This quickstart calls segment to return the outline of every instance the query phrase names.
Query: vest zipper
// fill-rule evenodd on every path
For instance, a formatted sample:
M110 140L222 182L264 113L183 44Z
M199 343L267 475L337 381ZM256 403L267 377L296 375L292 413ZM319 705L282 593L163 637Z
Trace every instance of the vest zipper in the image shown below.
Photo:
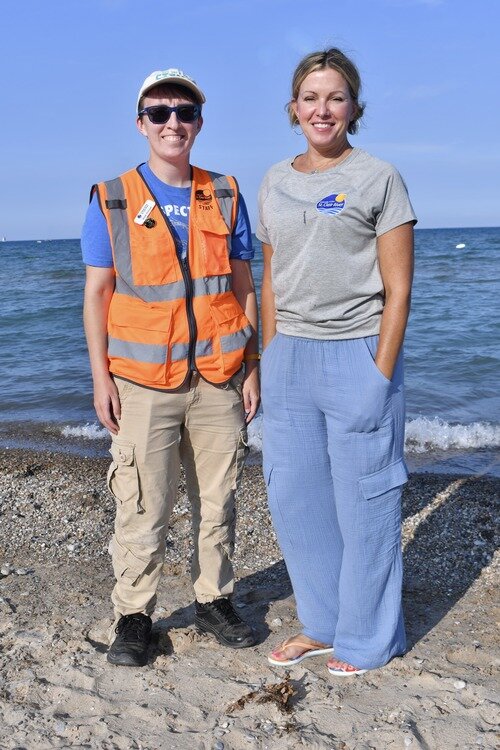
M178 261L180 265L183 276L186 289L186 310L190 337L189 341L188 360L188 371L197 370L195 362L195 346L197 338L197 330L196 321L193 308L193 285L187 257L182 260L178 254L176 245L176 253Z

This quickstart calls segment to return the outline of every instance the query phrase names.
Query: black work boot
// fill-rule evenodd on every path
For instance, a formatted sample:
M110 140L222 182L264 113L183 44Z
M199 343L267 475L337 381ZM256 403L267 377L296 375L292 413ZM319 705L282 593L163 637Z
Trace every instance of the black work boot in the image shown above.
M107 657L108 662L115 665L132 666L144 666L147 662L148 652L148 648L151 638L152 621L150 617L141 613L122 616L119 620L115 630L117 635L114 641L108 650Z
M195 625L199 632L211 632L221 644L234 648L242 648L255 645L256 637L249 625L242 621L233 608L228 598L220 598L208 603L195 602Z

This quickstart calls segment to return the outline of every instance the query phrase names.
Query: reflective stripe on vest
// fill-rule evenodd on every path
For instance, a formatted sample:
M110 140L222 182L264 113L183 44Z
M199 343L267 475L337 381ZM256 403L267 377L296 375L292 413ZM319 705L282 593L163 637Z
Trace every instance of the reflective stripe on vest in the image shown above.
M168 347L164 345L154 345L128 341L108 336L108 352L110 356L133 359L138 361L159 364L166 362L168 355ZM242 331L221 337L222 352L229 353L245 347L246 341L250 338L252 331L251 326L246 326ZM178 344L171 345L171 361L181 361L188 357L189 344ZM207 356L213 353L213 346L210 340L196 342L195 352L197 357Z
M178 281L163 285L147 286L141 286L140 296L136 291L131 279L127 281L117 275L116 282L116 292L137 297L147 302L171 301L184 298L185 294L185 286L184 281ZM222 276L206 277L197 279L193 279L193 296L201 296L207 294L213 295L223 293L231 290L231 275L220 275Z
M237 205L235 205L237 197L226 176L209 171L208 172L215 189L215 194L218 202L219 208L230 233L231 234L237 210Z
M144 344L136 342L132 342L112 337L108 337L108 351L111 356L127 358L154 364L161 364L167 361L168 353L168 349L167 345L160 345ZM187 358L189 345L187 344L174 344L171 348L171 361L180 361ZM212 353L212 341L196 341L196 356L206 356Z
M221 336L221 345L223 353L229 353L245 347L247 342L251 335L252 331L251 326L246 326L241 331L231 334Z

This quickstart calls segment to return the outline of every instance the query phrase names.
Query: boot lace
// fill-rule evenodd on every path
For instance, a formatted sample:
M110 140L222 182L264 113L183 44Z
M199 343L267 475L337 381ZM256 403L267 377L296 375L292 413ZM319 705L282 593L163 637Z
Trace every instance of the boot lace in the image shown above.
M227 598L220 599L214 600L211 604L225 619L229 624L234 625L239 624L243 621L241 619L235 611L231 603Z
M115 629L115 632L127 640L141 640L148 632L150 628L149 620L144 617L139 617L133 614L131 615L127 615L122 617Z

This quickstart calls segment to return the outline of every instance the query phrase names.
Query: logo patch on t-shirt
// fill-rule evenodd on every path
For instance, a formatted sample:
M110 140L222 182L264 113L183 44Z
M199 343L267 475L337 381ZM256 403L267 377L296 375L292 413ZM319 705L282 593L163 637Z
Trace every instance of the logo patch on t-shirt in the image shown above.
M347 197L345 193L340 193L336 194L332 194L323 198L317 203L316 208L320 213L331 215L335 215L341 212L345 206Z

